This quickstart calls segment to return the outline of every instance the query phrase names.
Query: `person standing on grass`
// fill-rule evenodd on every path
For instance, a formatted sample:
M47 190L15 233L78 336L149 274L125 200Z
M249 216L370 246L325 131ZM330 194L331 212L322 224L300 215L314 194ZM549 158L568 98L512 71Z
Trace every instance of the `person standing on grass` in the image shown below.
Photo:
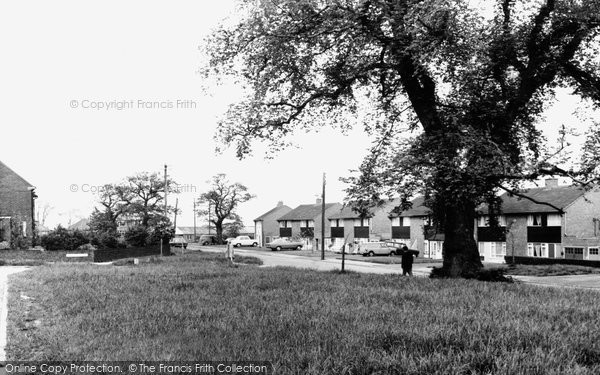
M407 275L412 276L412 267L414 259L413 258L413 254L408 248L405 244L402 248L402 254L401 265L403 272L403 276Z
M233 242L229 240L228 242L227 240L226 256L231 262L232 264L234 260L234 247L232 243Z

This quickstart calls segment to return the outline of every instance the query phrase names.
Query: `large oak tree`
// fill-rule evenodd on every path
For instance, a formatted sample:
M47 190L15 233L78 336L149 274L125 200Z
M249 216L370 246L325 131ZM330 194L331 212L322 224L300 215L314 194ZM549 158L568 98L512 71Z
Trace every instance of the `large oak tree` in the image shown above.
M583 98L600 104L600 70L597 56L600 22L600 0L488 1L480 10L475 0L241 0L239 22L217 29L208 40L209 75L233 77L245 90L246 98L230 107L216 135L225 145L235 145L239 158L250 153L253 139L267 140L275 150L284 147L292 131L322 126L351 126L358 114L366 128L376 139L371 152L361 166L359 175L349 179L348 198L364 205L376 203L385 195L401 194L405 202L416 193L424 194L436 225L445 232L443 273L449 276L470 276L482 267L473 234L476 209L482 203L489 204L494 213L501 209L497 194L499 189L514 191L520 181L533 180L545 175L563 175L591 179L599 161L592 143L585 161L576 171L558 166L560 146L550 145L542 135L542 113L558 87L568 87Z

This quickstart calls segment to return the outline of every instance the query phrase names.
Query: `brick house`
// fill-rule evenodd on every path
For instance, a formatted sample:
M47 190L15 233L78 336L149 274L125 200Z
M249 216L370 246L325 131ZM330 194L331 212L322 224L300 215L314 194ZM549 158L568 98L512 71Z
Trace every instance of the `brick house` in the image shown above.
M277 219L291 211L292 209L286 205L284 205L282 201L279 201L275 207L255 219L254 218L255 228L254 238L259 242L259 246L265 246L265 244L280 236L279 225Z
M430 220L430 210L424 205L424 197L417 197L411 201L412 205L410 209L397 213L390 213L392 239L406 243L409 248L417 250L420 252L419 256L435 259L442 259L442 251L444 238L444 234L432 226Z
M15 233L15 230L29 243L35 242L35 223L34 219L35 201L36 196L35 191L35 187L16 173L2 162L0 162L0 242L4 242L11 244L12 237Z
M315 204L307 204L301 205L288 212L277 219L279 226L279 236L283 238L302 238L304 241L304 249L313 249L320 250L319 243L321 239L322 230L321 226L322 204L322 200L318 199ZM329 217L333 212L338 211L343 207L338 203L327 203L325 206L325 218ZM330 224L329 220L325 220L325 226L324 231L326 237L330 232Z
M557 179L547 179L545 187L526 190L523 194L537 201L552 204L539 204L532 201L505 193L501 197L503 201L502 214L498 218L499 227L489 227L489 215L482 215L477 219L476 237L481 257L484 261L495 262L503 262L506 255L549 258L559 258L591 260L600 260L599 252L600 244L600 186L587 191L579 186L559 186Z
M383 241L392 239L392 232L390 226L390 212L399 202L391 200L380 206L371 209L366 217L361 217L357 212L353 210L351 205L346 205L327 217L330 225L330 235L331 239L326 243L327 248L336 251L341 250L344 243L352 245L372 241Z

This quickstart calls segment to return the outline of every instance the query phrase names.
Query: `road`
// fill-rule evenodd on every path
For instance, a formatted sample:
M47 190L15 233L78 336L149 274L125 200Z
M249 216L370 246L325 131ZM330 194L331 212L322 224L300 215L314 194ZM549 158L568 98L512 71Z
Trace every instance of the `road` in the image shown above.
M235 248L236 254L253 256L263 260L263 267L272 267L283 266L312 269L322 271L341 270L341 259L329 258L321 261L319 257L311 257L253 249ZM345 270L364 273L383 274L402 274L401 264L381 264L352 260L345 260ZM428 276L431 269L432 264L426 263L415 263L413 266L413 276ZM190 244L187 250L200 250L208 252L217 252L221 253L225 250L221 247L207 246L202 246Z
M318 270L322 271L341 270L341 261L337 256L332 258L330 254L328 259L322 260L318 257L287 254L248 248L244 249L235 248L235 253L243 255L248 255L260 258L263 262L263 267L285 266ZM543 277L523 276L512 276L517 280L525 284L548 287L587 289L600 291L600 274L590 275L552 276ZM381 264L352 260L346 260L345 269L357 272L380 274L402 274L401 264ZM413 276L427 277L434 266L439 266L441 263L414 263L413 268ZM224 252L223 247L205 246L190 244L189 250L200 250L210 252Z

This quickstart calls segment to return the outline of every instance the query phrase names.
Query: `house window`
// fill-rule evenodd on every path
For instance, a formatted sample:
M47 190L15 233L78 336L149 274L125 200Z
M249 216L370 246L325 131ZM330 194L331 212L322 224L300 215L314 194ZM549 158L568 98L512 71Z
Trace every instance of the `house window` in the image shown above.
M410 226L410 217L403 217L399 218L401 219L401 225L399 226Z
M342 227L344 226L343 219L334 219L330 220L331 227Z
M398 217L395 217L391 219L391 225L394 226L401 226L400 223L400 219L402 218Z
M354 219L354 226L357 227L365 227L370 225L370 219L364 218L360 218L362 219Z
M528 256L533 257L548 257L548 244L546 243L528 243Z
M490 216L488 215L483 215L478 218L478 227L489 227L490 225ZM498 225L502 227L502 226L506 226L506 217L503 215L498 215L497 217Z
M561 219L561 215L559 214L548 214L547 217L547 226L561 226L562 224Z
M28 222L24 221L22 223L22 233L23 237L27 237L27 223Z
M545 214L531 214L533 215L528 215L528 226L547 226L547 215Z
M589 255L597 255L595 256L599 255L599 248L595 247L595 248L590 247L589 249L588 247L589 253Z
M497 257L502 257L506 255L506 243L504 242L494 242L493 244L492 253Z
M302 224L301 226L305 228L310 228L314 227L314 220L304 220L301 222Z
M279 223L279 227L282 228L287 228L288 226L288 222L286 221L280 221Z

